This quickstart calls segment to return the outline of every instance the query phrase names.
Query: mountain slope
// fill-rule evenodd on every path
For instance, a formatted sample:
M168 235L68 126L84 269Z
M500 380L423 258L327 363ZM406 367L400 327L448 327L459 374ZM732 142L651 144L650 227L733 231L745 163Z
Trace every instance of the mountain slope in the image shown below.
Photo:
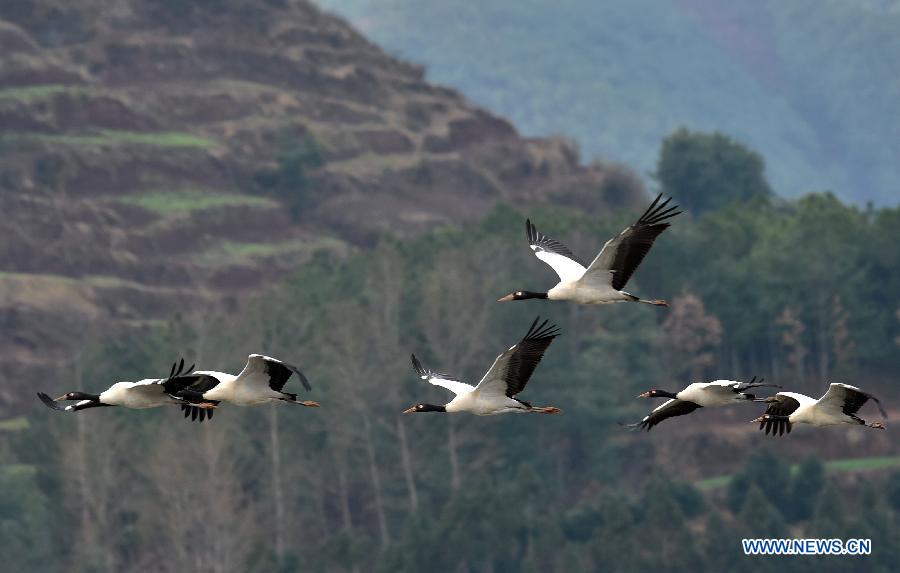
M92 0L75 4L62 0L2 3L0 18L0 206L7 215L0 222L0 314L5 320L0 368L8 380L34 379L34 368L65 362L92 332L141 327L177 313L234 300L265 287L322 249L337 255L372 244L382 231L404 236L437 224L480 218L496 202L573 202L604 210L605 168L580 166L576 151L561 139L523 140L510 124L468 103L456 92L424 82L422 69L389 57L338 18L325 15L306 2L203 1L188 4L166 0ZM619 189L610 201L629 205L639 187ZM16 400L12 392L0 397L0 407Z

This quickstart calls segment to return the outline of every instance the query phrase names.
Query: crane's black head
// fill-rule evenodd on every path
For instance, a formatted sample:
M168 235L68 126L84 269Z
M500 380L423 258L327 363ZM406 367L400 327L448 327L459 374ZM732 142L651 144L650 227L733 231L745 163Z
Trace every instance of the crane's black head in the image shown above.
M528 291L516 291L498 299L498 302L504 302L516 300L535 299L547 299L548 297L546 292L541 293Z
M663 390L653 389L642 393L637 396L640 398L676 398L676 394Z
M446 412L446 407L442 406L427 404L418 404L408 409L403 412L405 414L411 413L428 412Z
M56 401L69 400L82 400L99 401L99 395L95 395L82 392L69 392L55 399Z

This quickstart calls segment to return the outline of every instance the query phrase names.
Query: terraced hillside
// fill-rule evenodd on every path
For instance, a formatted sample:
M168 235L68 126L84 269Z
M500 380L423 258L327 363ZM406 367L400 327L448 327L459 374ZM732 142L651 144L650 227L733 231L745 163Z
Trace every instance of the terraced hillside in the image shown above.
M422 69L389 57L338 18L321 14L305 1L208 1L191 3L127 0L15 0L0 4L0 205L0 315L4 324L0 346L0 413L17 410L22 396L17 381L49 374L47 363L65 364L84 340L84 334L145 325L183 311L234 300L266 286L321 249L337 255L372 244L381 232L408 235L431 225L480 217L497 201L541 203L550 199L602 209L609 203L629 204L637 187L622 184L621 172L579 165L577 150L559 139L522 139L510 124L467 103L457 92L425 83Z

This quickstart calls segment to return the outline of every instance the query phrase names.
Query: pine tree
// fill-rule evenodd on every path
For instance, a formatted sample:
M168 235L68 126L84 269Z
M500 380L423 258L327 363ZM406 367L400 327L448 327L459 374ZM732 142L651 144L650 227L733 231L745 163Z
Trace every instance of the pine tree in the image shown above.
M784 538L787 533L787 527L781 514L759 486L753 483L748 490L739 515L739 519L747 533L747 537L762 538Z
M743 470L733 478L729 486L728 495L729 505L733 511L739 511L745 504L745 500L751 488L757 486L772 504L779 508L784 507L790 482L790 469L787 463L767 449L762 449L754 452L749 456Z
M824 467L818 458L810 456L801 463L796 474L792 476L790 494L786 499L785 516L792 521L799 521L809 519L815 510L819 495L825 482Z
M847 520L843 495L833 482L829 481L819 496L808 532L809 536L824 538L836 538L843 537Z

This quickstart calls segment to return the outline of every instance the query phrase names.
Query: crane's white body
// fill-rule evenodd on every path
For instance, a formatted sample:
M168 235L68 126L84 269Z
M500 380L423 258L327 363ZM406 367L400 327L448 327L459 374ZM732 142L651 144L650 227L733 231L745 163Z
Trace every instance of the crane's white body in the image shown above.
M251 354L241 372L237 375L216 371L195 371L195 375L207 376L217 380L216 385L203 393L203 400L226 402L241 406L249 406L278 401L287 401L304 405L319 405L312 402L296 402L296 394L289 394L281 391L288 378L294 374L298 376L305 388L309 389L308 382L297 368L272 357L259 354Z
M609 270L594 268L604 251L600 253L590 267L586 268L576 261L559 254L541 250L532 245L535 256L549 265L556 272L560 279L559 283L547 292L547 298L551 300L568 301L584 305L608 304L633 301L635 297L623 291L615 290L612 286L612 274Z
M790 433L792 424L800 423L820 427L842 425L862 425L877 429L885 429L884 424L879 422L867 422L857 415L862 407L871 400L878 408L882 416L886 419L887 414L876 397L863 391L857 387L841 383L831 383L825 394L817 400L811 397L793 392L780 392L765 401L771 404L762 416L751 422L760 422L760 429L765 429L766 434L779 435Z
M734 388L740 386L741 382L726 380L716 380L716 381L705 383L692 383L676 394L676 398L680 400L692 402L703 407L711 407L722 406L738 402L744 402L748 401L747 396L738 392L735 392Z
M144 409L157 407L170 404L184 404L184 401L172 397L166 394L160 379L145 379L137 382L117 382L99 395L100 402L113 406L120 406L133 409ZM77 404L82 404L90 401L82 401Z
M839 399L829 387L829 391L818 400L802 394L791 392L780 392L779 394L793 398L801 404L789 417L790 423L803 423L815 426L829 426L845 424L860 425L859 420L843 413L843 398Z
M436 378L432 378L429 382L436 385L445 387L456 393L456 397L444 406L447 412L468 412L480 416L495 415L510 412L516 412L520 413L528 411L528 407L515 399L507 397L502 391L498 392L492 392L489 385L480 389L466 383ZM444 382L454 383L449 385ZM504 384L501 389L506 389Z
M256 374L243 375L245 374L236 375L214 371L196 371L194 374L207 375L219 380L219 384L202 395L204 399L212 401L222 401L241 406L250 406L270 402L283 400L285 395L270 388L268 384L268 376Z

